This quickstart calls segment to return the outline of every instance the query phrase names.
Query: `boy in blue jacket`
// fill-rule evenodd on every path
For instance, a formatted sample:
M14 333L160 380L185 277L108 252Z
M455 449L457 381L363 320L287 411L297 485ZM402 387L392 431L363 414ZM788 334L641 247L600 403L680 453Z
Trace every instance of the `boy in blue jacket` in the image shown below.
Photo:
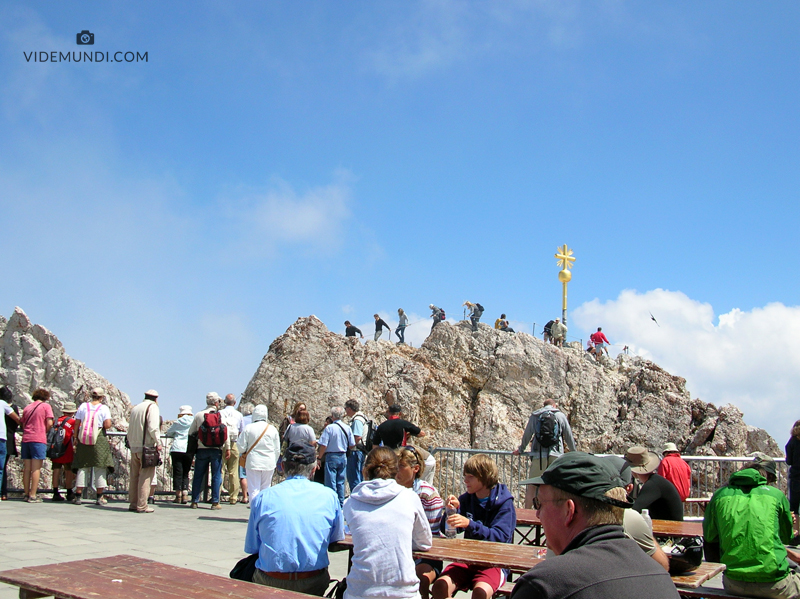
M496 465L486 454L475 454L464 463L464 482L467 492L458 497L448 496L447 505L459 511L446 518L449 524L464 531L464 538L497 542L512 543L516 524L516 514L513 497L505 485L498 483L498 470ZM506 580L509 571L499 568L485 568L459 563L453 563L446 567L432 587L433 599L448 599L457 591L473 590L472 599L490 599Z

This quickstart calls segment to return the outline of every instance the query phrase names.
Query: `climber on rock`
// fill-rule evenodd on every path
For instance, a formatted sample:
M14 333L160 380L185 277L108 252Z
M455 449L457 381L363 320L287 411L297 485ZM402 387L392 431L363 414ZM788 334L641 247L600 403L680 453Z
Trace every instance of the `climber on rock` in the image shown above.
M344 323L346 327L345 337L355 337L357 333L363 339L364 337L361 330L351 324L349 320L346 320Z

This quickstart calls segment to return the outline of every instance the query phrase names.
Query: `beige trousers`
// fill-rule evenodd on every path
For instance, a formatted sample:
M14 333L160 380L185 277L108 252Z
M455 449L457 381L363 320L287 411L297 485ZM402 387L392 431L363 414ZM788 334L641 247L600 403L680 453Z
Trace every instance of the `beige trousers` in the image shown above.
M791 572L783 579L773 583L745 582L734 580L728 577L723 574L723 585L726 591L733 594L748 597L761 597L783 599L792 599L800 597L800 575Z
M142 468L141 465L142 452L132 452L130 466L129 493L129 509L144 512L147 508L147 502L150 492L151 481L154 477L156 467Z
M229 499L231 503L236 503L239 497L240 487L238 469L239 451L237 446L234 442L231 447L230 457L226 460L223 452L222 465L222 480L229 493Z

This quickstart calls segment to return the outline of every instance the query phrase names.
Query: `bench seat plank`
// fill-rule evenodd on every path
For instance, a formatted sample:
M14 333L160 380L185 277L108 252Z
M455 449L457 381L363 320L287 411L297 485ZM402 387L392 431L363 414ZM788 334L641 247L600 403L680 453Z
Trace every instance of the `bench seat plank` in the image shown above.
M60 599L152 599L308 599L307 595L240 581L127 555L120 555L115 557L84 560L10 570L0 572L0 581L16 586L26 593L32 592L46 596L54 596Z

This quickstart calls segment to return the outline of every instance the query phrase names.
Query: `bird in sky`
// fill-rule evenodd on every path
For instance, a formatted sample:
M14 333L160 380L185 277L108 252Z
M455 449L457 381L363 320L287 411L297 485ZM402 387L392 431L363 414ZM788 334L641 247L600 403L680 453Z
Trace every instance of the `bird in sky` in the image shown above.
M650 311L651 320L653 321L660 327L659 323L658 322L651 312Z

